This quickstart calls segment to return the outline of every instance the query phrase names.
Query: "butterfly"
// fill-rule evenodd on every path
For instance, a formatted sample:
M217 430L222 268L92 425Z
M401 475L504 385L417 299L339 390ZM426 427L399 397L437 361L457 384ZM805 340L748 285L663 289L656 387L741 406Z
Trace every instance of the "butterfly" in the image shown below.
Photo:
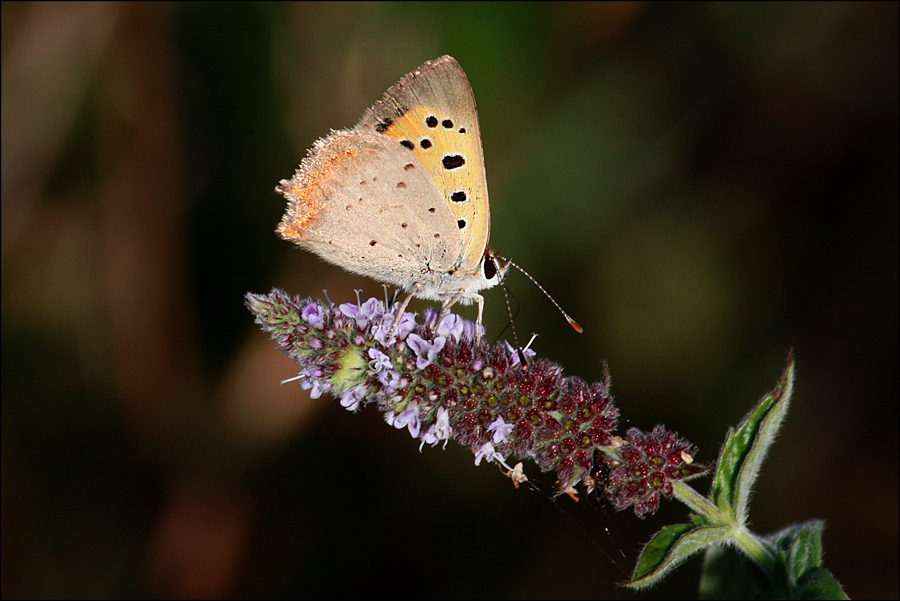
M454 58L445 56L426 63L397 81L365 114L354 128L336 131L316 142L291 179L281 181L275 190L288 200L288 208L276 231L279 236L345 269L400 288L408 293L396 315L395 326L412 297L443 302L439 322L454 304L478 303L477 334L480 340L484 300L479 291L499 285L513 263L489 247L490 211L482 145L474 94L465 73Z

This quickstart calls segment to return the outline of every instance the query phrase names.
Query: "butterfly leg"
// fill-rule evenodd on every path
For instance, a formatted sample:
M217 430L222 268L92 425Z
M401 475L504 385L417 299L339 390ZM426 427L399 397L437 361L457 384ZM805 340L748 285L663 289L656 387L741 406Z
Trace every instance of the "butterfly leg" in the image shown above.
M473 294L478 306L477 318L476 325L476 344L479 344L481 340L483 325L482 327L482 323L484 300L483 296L477 294Z
M451 307L457 303L465 295L465 291L461 291L455 295L448 300L443 303L441 310L435 323L435 329L437 328L449 312Z
M477 301L478 307L478 313L476 325L476 344L480 342L482 330L482 320L484 299L481 295L474 293L466 293L466 291L461 291L443 304L435 326L439 325L447 315L452 307L464 297Z
M392 325L387 335L387 339L390 339L400 319L411 300L421 287L421 283L416 283L412 288L412 289L402 302L395 317Z

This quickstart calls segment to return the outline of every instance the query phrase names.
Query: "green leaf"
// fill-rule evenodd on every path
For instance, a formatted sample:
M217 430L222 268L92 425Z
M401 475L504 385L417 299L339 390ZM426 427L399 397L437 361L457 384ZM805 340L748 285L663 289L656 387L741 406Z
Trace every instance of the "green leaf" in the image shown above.
M730 547L720 545L707 550L705 555L703 569L701 577L699 595L701 599L751 599L757 596L759 589L757 581L762 572L749 558Z
M829 570L823 568L819 568L814 570L810 570L801 581L797 583L797 591L793 598L800 599L849 599L845 592Z
M748 501L762 463L784 420L793 391L794 362L791 356L777 387L761 399L736 428L730 430L718 460L710 499L705 498L683 482L673 484L673 495L693 510L692 523L668 526L659 531L643 549L631 580L623 585L635 589L646 588L657 583L676 567L703 549L707 550L700 592L703 598L715 599L779 598L802 599L847 598L831 573L821 567L823 556L822 543L823 521L815 520L791 526L766 537L755 536L746 526Z
M667 526L655 534L642 551L630 581L621 584L627 587L639 589L649 587L659 582L672 570L698 552L710 546L719 544L727 540L729 529L724 527L701 527L694 524L678 524Z
M813 520L804 524L792 526L782 531L778 535L782 535L786 530L790 530L790 537L783 542L790 544L785 547L788 566L788 577L795 582L799 581L808 570L822 567L823 554L822 545L822 535L824 528L824 522L820 520Z
M791 599L846 599L846 595L830 572L820 567L822 562L821 534L825 524L817 519L803 524L793 525L763 539L763 543L776 559L771 574L766 574L749 556L730 548L718 547L707 550L701 582L700 597L706 599L786 598Z
M801 599L824 599L847 598L840 585L830 572L822 568L823 560L823 550L822 537L825 524L820 520L811 520L805 523L792 525L776 533L765 537L765 543L779 552L779 557L783 558L787 593L790 598Z
M729 430L718 460L711 493L712 500L723 512L732 516L741 527L746 523L749 498L763 461L785 417L793 391L794 371L794 361L792 356L776 388L762 398L756 406L747 414L736 428Z

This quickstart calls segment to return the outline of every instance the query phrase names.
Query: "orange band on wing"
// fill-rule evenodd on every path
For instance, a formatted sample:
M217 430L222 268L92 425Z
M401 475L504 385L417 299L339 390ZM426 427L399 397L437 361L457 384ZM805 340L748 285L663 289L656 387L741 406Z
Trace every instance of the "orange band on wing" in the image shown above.
M339 161L354 157L358 153L353 149L348 148L323 161L317 154L305 160L295 177L276 187L276 191L289 200L289 207L276 231L284 240L306 239L304 234L318 215L324 205L325 197L321 190L321 183L326 180Z

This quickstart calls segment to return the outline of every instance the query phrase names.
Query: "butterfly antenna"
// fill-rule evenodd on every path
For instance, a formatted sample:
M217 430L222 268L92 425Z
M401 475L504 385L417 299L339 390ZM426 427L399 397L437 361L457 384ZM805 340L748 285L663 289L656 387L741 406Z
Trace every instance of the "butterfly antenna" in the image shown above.
M569 316L555 300L532 276L519 266L509 259L509 264L516 268L535 284L538 288L554 305L566 319L576 332L583 333L583 328Z
M514 319L518 315L519 311L518 303L513 296L513 300L516 301L517 307L516 313L512 315L510 319L504 326L504 327L497 335L494 342L496 343L510 327L510 326ZM510 313L510 309L509 298L505 295L512 294L505 285L506 284L501 284L505 291L504 292L506 304L507 304L508 314Z
M519 304L517 300L510 290L503 284L504 295L510 320L508 325L511 327L515 343L516 350L523 370L528 370L528 365L525 356L518 339L514 321L519 311ZM516 303L517 308L515 317L512 313L510 302L510 295Z

